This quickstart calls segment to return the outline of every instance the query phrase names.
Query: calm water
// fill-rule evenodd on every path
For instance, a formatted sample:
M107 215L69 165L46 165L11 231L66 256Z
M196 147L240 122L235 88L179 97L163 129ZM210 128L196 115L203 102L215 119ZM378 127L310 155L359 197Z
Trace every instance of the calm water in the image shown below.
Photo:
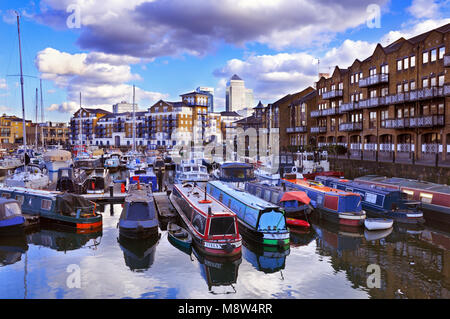
M116 226L122 209L121 205L105 205L103 232L86 235L65 232L59 229L44 229L26 236L12 239L0 239L0 298L450 298L450 235L442 231L426 228L422 230L396 229L389 234L377 234L378 239L372 234L339 228L331 224L314 224L314 229L308 232L291 233L291 246L288 251L280 252L261 251L246 244L243 248L242 258L234 262L222 263L195 254L189 255L175 248L168 240L166 231L161 229L159 239L142 243L138 245L120 240ZM367 288L368 264L378 264L381 270L381 288ZM80 269L80 288L69 288L71 278L73 269Z

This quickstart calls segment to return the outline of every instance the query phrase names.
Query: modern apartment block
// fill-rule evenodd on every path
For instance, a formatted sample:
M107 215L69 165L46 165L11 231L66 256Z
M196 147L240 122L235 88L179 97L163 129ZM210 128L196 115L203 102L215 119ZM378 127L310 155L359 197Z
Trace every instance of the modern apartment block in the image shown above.
M316 109L310 112L310 117L316 121L309 130L318 146L337 144L347 147L349 156L355 158L412 162L419 161L450 161L450 155L450 24L441 27L409 39L402 38L387 46L377 45L372 55L363 61L356 59L350 67L343 69L337 66L330 78L322 77L316 85L318 91Z
M253 103L253 91L245 87L245 83L243 79L241 79L238 75L234 74L227 83L226 92L226 112L237 112L244 109L252 108L254 104Z
M220 143L222 139L221 117L219 113L208 113L209 98L208 94L196 92L181 95L181 101L171 102L160 100L145 111L135 112L135 120L136 132L135 139L137 147L156 148L171 148L177 145L190 146L193 141L199 143L208 142L214 140ZM99 109L92 109L82 108L80 117L80 110L76 112L71 119L71 145L80 144L104 147L131 147L133 143L133 112L112 113Z

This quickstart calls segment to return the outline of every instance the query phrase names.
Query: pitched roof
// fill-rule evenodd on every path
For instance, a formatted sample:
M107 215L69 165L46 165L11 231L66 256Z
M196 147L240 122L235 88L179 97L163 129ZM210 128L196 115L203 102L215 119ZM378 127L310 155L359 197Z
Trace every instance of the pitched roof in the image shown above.
M241 80L242 82L242 79L236 74L234 74L231 78L230 80Z

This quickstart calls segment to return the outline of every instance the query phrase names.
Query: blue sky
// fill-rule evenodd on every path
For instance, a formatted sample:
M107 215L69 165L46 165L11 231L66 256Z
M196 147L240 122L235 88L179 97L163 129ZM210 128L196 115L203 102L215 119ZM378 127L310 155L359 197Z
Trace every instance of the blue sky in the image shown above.
M336 65L347 67L357 58L363 59L370 55L377 43L387 44L403 36L407 38L450 22L450 0L430 1L348 0L337 2L326 0L276 0L268 1L240 0L192 0L188 2L179 0L129 0L93 1L62 0L10 1L0 0L0 112L21 116L20 89L17 85L19 69L17 30L13 10L20 11L24 68L24 74L43 78L43 91L46 120L67 121L78 106L78 95L81 90L83 106L110 108L112 104L124 100L132 101L132 84L137 86L137 100L141 108L145 109L161 98L171 101L179 100L179 95L193 90L199 86L215 87L215 105L220 112L224 108L225 86L227 79L236 73L246 81L246 86L254 90L255 106L260 99L265 104L314 84L317 77L317 58L321 59L320 72L329 72ZM25 77L26 118L35 119L35 89L40 85L37 78ZM69 28L67 22L77 12L81 28ZM373 7L381 12L379 29L371 15ZM72 5L78 10L66 10Z

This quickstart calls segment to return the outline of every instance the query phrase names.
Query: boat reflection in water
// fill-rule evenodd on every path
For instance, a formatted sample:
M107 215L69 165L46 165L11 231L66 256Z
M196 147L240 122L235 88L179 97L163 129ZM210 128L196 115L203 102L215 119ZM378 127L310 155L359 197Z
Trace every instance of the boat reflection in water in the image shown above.
M450 237L448 233L432 229L402 228L394 227L391 231L378 238L371 233L369 239L367 234L352 233L338 229L328 224L312 224L318 235L317 244L317 251L320 255L330 257L326 260L336 272L344 272L354 289L366 290L370 298L397 299L401 298L426 299L430 297L450 299ZM376 288L368 288L368 279L373 270L368 272L368 266L373 264L380 266L381 275L380 286Z
M201 253L193 247L192 252L198 261L200 265L201 274L207 283L209 292L214 295L229 294L237 293L235 287L233 286L237 281L239 265L242 263L242 255L240 254L236 256L232 259L228 258L226 259L218 257L206 255Z
M284 269L285 265L286 258L290 253L290 248L284 249L278 249L274 247L253 244L248 241L243 241L243 250L242 250L244 258L256 269L267 274L275 273Z
M47 247L53 250L66 252L83 248L91 248L95 250L101 241L102 233L102 229L90 232L78 233L73 230L71 231L66 227L46 225L44 229L42 226L40 230L41 231L26 235L28 244L33 244L39 246Z
M20 236L12 236L7 238L5 237L0 237L0 267L15 264L21 260L22 255L26 253L28 249L28 245L26 239L24 235Z
M156 248L159 242L161 236L158 232L158 234L153 236L146 239L142 239L138 240L130 239L120 235L117 240L124 255L125 264L129 267L131 271L137 272L141 272L149 269L153 265L155 257Z
M306 246L310 244L313 240L317 238L317 235L313 229L309 228L295 227L291 227L290 230L290 246L293 247L297 247Z

